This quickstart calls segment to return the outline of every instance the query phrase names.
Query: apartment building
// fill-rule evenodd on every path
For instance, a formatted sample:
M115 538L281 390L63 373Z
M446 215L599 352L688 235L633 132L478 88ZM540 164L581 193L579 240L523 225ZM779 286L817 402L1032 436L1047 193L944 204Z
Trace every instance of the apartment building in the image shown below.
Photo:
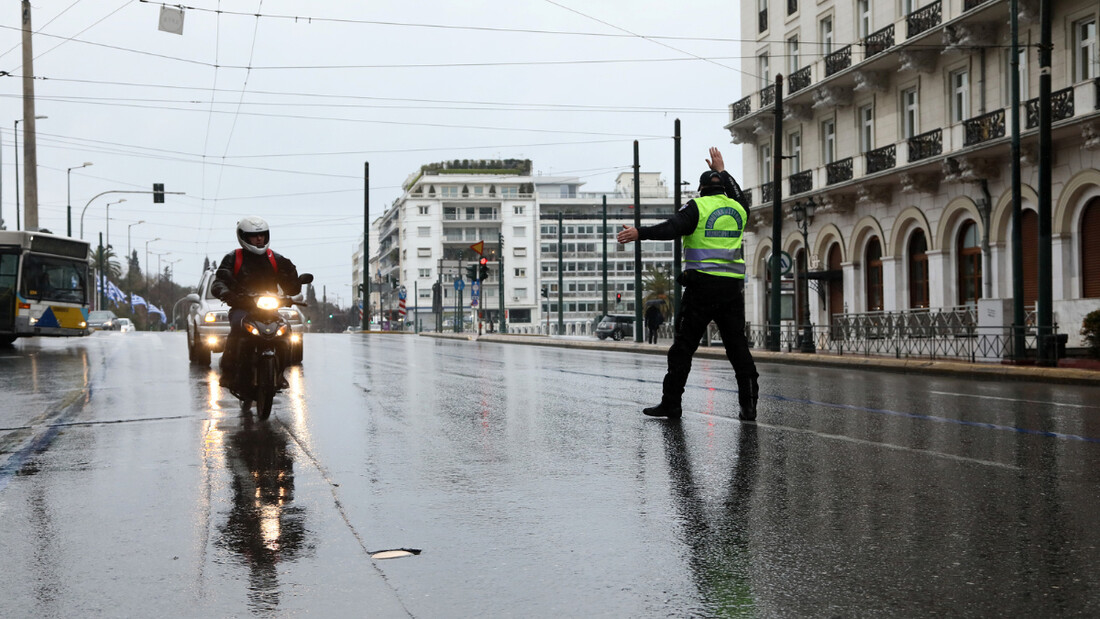
M785 322L834 325L839 317L877 313L963 313L973 318L980 303L1012 298L1010 85L1014 66L1010 51L1009 2L1002 0L890 0L760 0L742 4L742 55L756 60L745 63L744 98L730 105L728 128L734 142L744 146L744 183L750 202L750 229L746 237L748 320L758 326L767 322L769 286L766 262L771 253L775 75L783 74L782 199L784 218L781 251L792 256L793 272L781 285ZM1052 176L1054 319L1075 346L1083 315L1100 307L1100 91L1099 4L1093 0L1069 0L1053 4L1052 98L1054 150ZM1024 301L1032 309L1038 294L1037 238L1039 1L1019 0L1019 57Z
M596 319L603 313L602 261L605 232L602 221L603 200L607 197L610 313L634 312L633 248L619 245L614 239L615 229L633 221L633 174L620 174L614 189L601 193L581 191L584 182L576 177L532 174L530 160L499 162L467 161L428 165L405 180L403 193L372 225L371 266L376 305L387 319L393 318L400 291L404 288L408 320L418 314L424 329L436 329L436 316L432 314L432 284L440 284L444 328L452 326L456 313L474 316L466 267L478 258L470 246L483 241L490 274L481 284L478 311L484 324L499 325L501 301L500 290L503 276L504 302L509 333L558 333L558 212L563 216L562 269L564 293L563 334L593 334ZM640 173L642 211L647 225L668 217L673 211L667 188L657 173ZM644 264L671 270L672 243L647 243ZM622 292L623 303L614 305L615 291ZM362 263L362 245L352 258Z

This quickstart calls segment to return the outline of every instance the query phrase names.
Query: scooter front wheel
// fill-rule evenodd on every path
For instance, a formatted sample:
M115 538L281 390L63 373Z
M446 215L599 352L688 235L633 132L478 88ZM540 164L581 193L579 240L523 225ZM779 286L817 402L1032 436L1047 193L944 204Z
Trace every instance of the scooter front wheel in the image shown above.
M257 377L256 400L257 414L259 419L266 419L270 416L275 392L277 388L277 363L275 357L263 357Z

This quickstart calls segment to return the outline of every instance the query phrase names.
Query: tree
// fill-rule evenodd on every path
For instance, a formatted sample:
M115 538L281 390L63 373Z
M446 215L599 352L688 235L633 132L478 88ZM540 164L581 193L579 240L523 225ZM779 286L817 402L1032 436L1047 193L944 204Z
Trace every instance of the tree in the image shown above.
M643 289L646 293L642 300L648 305L649 301L657 300L661 301L660 308L662 312L666 317L670 314L671 304L670 299L672 295L673 291L674 282L668 273L658 270L651 265L643 275Z
M95 262L96 266L103 265L104 271L108 278L115 281L121 280L121 267L119 263L112 247L97 247L95 254Z

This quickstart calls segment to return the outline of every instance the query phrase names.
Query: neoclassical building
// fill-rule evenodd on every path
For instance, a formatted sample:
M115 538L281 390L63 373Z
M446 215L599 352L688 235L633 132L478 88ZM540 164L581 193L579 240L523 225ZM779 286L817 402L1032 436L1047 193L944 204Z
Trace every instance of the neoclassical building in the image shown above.
M761 0L742 4L742 56L756 60L744 64L743 99L731 104L727 130L744 151L743 183L751 197L751 229L747 237L747 317L757 327L767 322L769 290L767 261L772 251L772 173L776 73L784 74L781 193L784 215L781 250L792 257L793 269L782 284L784 320L828 326L846 317L876 313L955 313L977 320L979 301L1011 299L1013 278L1010 239L1012 230L1010 92L1012 69L1007 0L891 0ZM1100 50L1097 31L1100 6L1095 0L1069 0L1053 4L1052 102L1054 151L1052 173L1054 320L1071 345L1079 345L1081 320L1088 311L1100 308ZM1038 292L1038 184L1039 1L1019 0L1019 54L1024 305L1032 312ZM807 221L805 240L799 223Z

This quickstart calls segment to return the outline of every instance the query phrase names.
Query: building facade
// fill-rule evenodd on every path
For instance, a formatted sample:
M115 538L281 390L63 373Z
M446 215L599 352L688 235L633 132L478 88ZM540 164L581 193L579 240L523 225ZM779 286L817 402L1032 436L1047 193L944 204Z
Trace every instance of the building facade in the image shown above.
M614 232L624 224L633 224L633 174L620 174L614 189L603 193L582 192L579 177L531 175L530 162L457 162L427 166L405 180L403 193L372 225L372 285L384 319L393 319L400 289L405 291L407 320L419 315L421 329L451 328L462 313L468 328L476 328L475 318L483 323L483 329L496 329L503 305L509 333L592 334L602 313L634 313L634 248L617 244ZM673 211L667 188L657 173L641 173L642 212L647 225L668 217ZM470 246L483 241L483 255L488 259L489 277L481 283L477 310L471 306L471 283L466 269L479 258ZM671 271L672 242L646 244L643 263ZM563 313L560 330L558 322L558 213L562 214ZM604 197L607 201L608 309L603 309L603 264L605 232L602 219ZM433 285L438 285L442 308L441 325L433 311ZM362 245L352 258L361 264ZM622 294L622 304L614 304L616 291Z
M857 315L950 313L975 319L979 305L1012 299L1011 76L1019 70L1024 304L1032 311L1038 294L1037 235L1039 44L1038 0L1019 0L1019 63L1012 63L1007 0L901 0L885 3L868 0L763 0L742 4L743 56L756 59L746 63L742 90L749 95L731 105L727 130L744 151L744 185L751 200L750 228L746 241L748 319L757 326L767 322L770 288L766 265L772 250L772 194L776 73L783 74L782 172L780 178L784 218L781 250L792 256L792 275L781 284L785 322L831 325ZM1066 0L1053 4L1052 131L1054 148L1052 178L1054 317L1058 330L1079 346L1082 316L1100 306L1100 68L1097 33L1100 5L1093 0Z

